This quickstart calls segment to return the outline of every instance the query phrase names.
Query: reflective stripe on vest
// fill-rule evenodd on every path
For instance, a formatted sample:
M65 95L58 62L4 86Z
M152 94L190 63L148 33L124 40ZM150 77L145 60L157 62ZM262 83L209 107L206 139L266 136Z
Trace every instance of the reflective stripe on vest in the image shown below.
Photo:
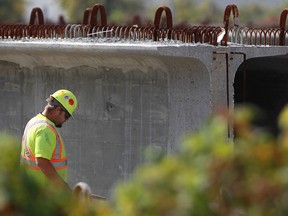
M53 132L56 136L56 147L52 155L52 157L50 161L55 169L59 170L67 168L67 157L61 158L63 146L63 144L57 131L54 126L45 120L36 120L36 121L28 123L24 131L23 137L22 140L22 146L24 149L24 156L22 153L21 157L21 161L20 159L21 164L28 167L32 169L40 170L36 163L36 159L34 155L30 149L28 144L27 137L28 130L32 128L34 126L38 124L46 124Z
M27 160L26 158L22 157L21 156L20 163L23 165L28 167L32 169L39 170L41 169L37 166L37 165L35 160ZM52 163L55 169L58 170L64 169L67 168L67 160L59 162L54 162Z

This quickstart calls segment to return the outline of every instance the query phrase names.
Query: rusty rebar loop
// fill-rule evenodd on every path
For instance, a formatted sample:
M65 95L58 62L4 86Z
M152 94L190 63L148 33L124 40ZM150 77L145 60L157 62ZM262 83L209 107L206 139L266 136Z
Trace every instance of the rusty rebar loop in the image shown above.
M138 28L139 30L138 26L132 26L129 30L129 40L131 40L136 41L138 37L137 38L138 32Z
M103 26L103 28L102 28L105 33L105 37L107 38L111 38L111 35L113 35L113 31L111 27L112 26Z
M94 26L89 27L92 29L89 31L89 36L93 37L91 38L99 37L99 35L97 34L99 31L99 26L96 25Z
M139 41L139 29L141 29L137 26L133 25L133 28L129 31L131 32L130 35L131 33L130 37L131 37L133 41Z
M281 30L279 29L272 29L272 30L269 36L270 36L270 43L269 45L279 44L280 42L280 34ZM272 35L273 37L273 44L271 41ZM272 34L273 32L273 36Z
M287 43L288 45L288 33L286 29L284 32L284 47Z
M118 30L118 35L117 33L118 38L123 38L124 36L125 27L124 26L120 26Z
M197 29L196 27L191 27L193 28L189 28L185 33L185 36L186 42L192 43L196 43L196 37L195 33Z
M262 30L260 29L253 29L253 34L251 38L252 40L252 45L260 45L261 44L260 41L261 38L260 33ZM253 40L254 38L254 42L253 44Z
M245 31L244 28L246 27L232 28L234 27L228 29L228 41L232 42L233 43L238 43L239 40L241 44L241 41L243 41L243 31Z
M181 28L183 29L179 29L178 31L175 31L174 35L176 35L176 39L185 43L190 43L188 42L189 36L187 33L188 32L188 28Z
M129 39L129 32L132 27L133 26L125 26L124 28L124 32L123 37L124 35L124 39L125 41L128 37Z
M28 34L30 38L36 38L37 36L37 31L36 30L37 26L35 25L30 25L29 28Z
M154 29L155 28L151 27L149 28L145 31L146 37L147 35L147 40L153 40L154 30Z
M114 37L115 31L114 33L115 29L114 31L114 26L107 26L107 30L106 28L107 33L107 37L112 38Z
M58 38L62 38L63 40L64 36L65 25L57 25L57 26L55 30L55 36L53 37Z
M142 30L144 30L143 35L143 41L150 40L152 40L153 36L153 28L151 27L147 27Z
M172 13L169 7L165 6L162 6L158 8L155 14L154 22L154 26L155 28L159 28L160 26L161 17L164 10L166 17L166 28L172 28L173 26Z
M127 36L127 26L123 26L121 30L122 30L121 33L122 33L120 38L124 39L125 40Z
M117 39L119 39L119 35L118 34L120 27L121 26L114 26L113 29L114 37Z
M53 25L48 25L47 27L43 26L42 27L42 31L43 33L42 38L53 38L53 33L55 26Z
M82 24L84 25L88 25L89 23L90 17L92 10L92 8L86 8L83 15Z
M189 42L190 35L186 32L188 32L188 28L182 28L182 29L177 31L176 34L177 39L180 41L184 42L185 43L189 43L190 41Z
M225 7L223 22L225 30L225 34L221 42L222 45L227 46L228 38L229 24L230 20L231 12L233 13L233 27L238 28L239 26L239 19L238 21L239 14L238 7L234 4L230 4Z
M145 41L147 37L146 35L148 35L147 32L148 30L149 32L149 28L145 27L140 27L138 30L138 40L141 41Z
M90 25L84 25L84 23L81 27L82 29L82 33L83 37L88 37L88 35L90 31L91 27L90 29Z
M82 38L84 34L83 33L83 25L81 24L77 24L79 25L75 26L74 31L73 33L75 38Z
M66 26L65 33L65 38L72 38L72 33L73 29L76 24L69 24Z
M218 45L217 39L220 32L222 31L220 27L216 27L212 26L211 27L207 27L207 29L205 31L205 35L204 40L210 44L215 46Z
M105 32L102 31L104 31L102 26L95 26L96 31L93 33L97 34L95 36L98 38L105 38L105 34L106 36Z
M119 36L120 26L116 26L113 28L115 28L114 32L114 36L117 38L119 38Z
M284 46L286 43L286 23L288 11L288 8L285 8L281 13L280 18L279 29L280 27L279 43L280 46Z
M19 27L19 25L16 25L15 28L11 28L10 31L10 38L13 39L17 39L17 34Z
M37 28L37 38L39 39L48 38L46 34L46 29L47 29L50 27L48 26L47 25L45 29L43 25L38 25Z
M150 40L151 39L150 35L152 34L153 36L153 33L151 29L151 27L142 27L141 30L142 35L141 36L141 40L143 41Z
M36 25L36 24L40 25L44 25L44 15L42 9L38 7L36 7L32 9L30 16L29 25Z
M98 35L102 37L100 38L107 38L107 34L110 32L107 31L107 27L105 26L100 26L100 33L99 31L100 35Z
M83 25L79 24L70 24L66 25L65 29L64 38L71 38L82 37L81 30L81 26Z
M47 28L48 30L49 26L46 26L46 28L42 25L38 25L37 28L38 32L37 30L37 38L39 39L48 38L46 34Z
M141 41L143 39L142 36L143 38L144 27L137 27L134 31L135 36L135 40L137 41Z
M97 20L98 10L100 13L101 22L100 26L107 26L107 21L106 12L105 8L103 4L95 4L92 8L90 18L90 23L88 24L94 25L98 25L98 18Z
M12 38L11 37L11 27L10 26L12 25L4 25L3 30L3 38L8 39Z
M130 29L133 27L131 26L125 26L124 29L125 29L124 32L124 40L125 40L129 39L130 41L130 34L129 36Z
M0 38L5 39L12 38L10 39L31 38L75 38L84 37L105 38L109 38L113 37L121 39L134 41L139 40L155 40L155 27L122 26L95 26L80 24L68 24L66 25L0 25ZM189 28L174 28L170 29L164 28L158 28L156 37L158 38L158 41L175 40L185 43L205 43L217 46L219 41L219 37L223 31L223 28L211 26L194 26ZM250 45L278 45L281 29L277 28L249 28L242 27L238 28L229 28L228 33L228 42ZM284 35L286 41L288 38L287 31L285 29Z
M174 39L179 40L178 36L180 31L177 29L171 29L171 38Z
M18 39L16 37L18 26L19 25L15 26L15 28L11 29L11 39Z
M155 26L154 32L154 36L153 40L156 41L158 41L159 40L158 35L159 37L159 33L158 32L160 27L161 17L163 13L164 12L165 12L166 18L166 28L168 29L173 27L172 13L170 8L166 6L162 6L158 8L155 14L154 23L154 28ZM171 39L171 35L168 35L168 39Z
M107 26L106 13L104 6L100 4L96 4L91 8L87 8L84 14L82 24L50 25L44 24L44 16L42 23L41 12L35 9L29 25L18 24L10 25L0 25L0 38L17 40L23 38L36 38L40 39L45 38L79 38L83 37L100 38L111 38L134 41L167 41L171 40L178 41L185 43L201 43L210 44L214 46L221 45L227 45L228 42L239 44L252 45L283 45L287 44L288 38L288 33L286 29L286 21L288 9L283 10L281 14L279 28L254 28L240 27L238 22L239 12L237 6L233 4L227 6L225 10L223 22L225 27L209 26L196 26L180 28L173 28L171 9L165 6L159 7L155 14L154 26L150 27L140 26ZM160 28L160 23L163 12L166 14L166 26ZM232 27L229 27L229 20L232 13L234 23ZM101 24L96 19L100 11ZM36 24L36 18L38 18L38 23Z
M280 33L280 29L271 29L269 33L269 45L278 44L279 44Z
M66 25L64 33L64 38L70 38L70 35L68 30L70 29L71 25L72 24L67 24L69 25ZM69 34L69 35L68 36L68 34Z
M89 34L91 30L91 26L89 25L81 24L81 30L82 34L81 32L83 38L89 37Z
M94 26L90 25L89 36L92 38L98 38L98 36L97 32L99 32L99 26Z
M239 12L238 7L234 4L230 4L226 6L224 13L224 18L223 20L224 28L229 28L229 24L230 20L231 12L233 13L233 25L234 27L238 27L239 26L239 22L238 18L239 16Z
M217 46L220 41L221 38L220 38L222 33L225 32L224 28L218 27L216 27L214 31L214 41L213 45L216 46ZM218 40L219 37L219 41Z
M127 26L122 26L121 30L120 34L121 32L120 38L124 39L125 41L127 32Z

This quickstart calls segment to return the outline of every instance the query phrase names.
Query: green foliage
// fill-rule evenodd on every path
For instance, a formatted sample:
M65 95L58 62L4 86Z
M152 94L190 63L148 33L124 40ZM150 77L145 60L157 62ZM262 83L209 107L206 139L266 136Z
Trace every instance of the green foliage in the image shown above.
M68 198L63 191L50 189L49 192L45 188L41 188L36 182L31 179L20 169L19 160L20 151L18 142L5 133L0 136L0 146L1 150L0 161L0 215L59 215L56 213L63 213L64 208L62 200L67 200Z
M125 215L129 216L136 215L150 216L157 215L177 215L181 216L192 215L212 215L214 212L210 205L212 204L211 200L215 203L217 195L211 196L215 189L211 187L211 183L209 177L211 166L215 161L226 161L231 159L233 150L232 145L226 137L227 133L227 126L221 118L215 118L210 124L205 127L198 133L188 138L187 139L178 153L163 157L161 161L154 164L141 167L135 174L130 182L120 185L116 190L116 215ZM216 198L213 201L211 197Z
M111 1L107 0L107 1L104 0L103 3L105 6L107 10L107 15L109 23L114 23L120 25L124 25L136 14L143 13L144 6L144 2L143 1L125 0L117 0Z
M5 135L0 136L0 215L73 215L122 216L177 216L188 216L193 215L202 216L213 215L218 216L241 215L259 215L263 216L280 215L288 215L288 123L288 107L286 107L279 116L279 127L282 133L275 138L251 124L255 117L255 108L249 107L237 107L233 114L226 113L217 115L212 118L197 132L185 138L177 152L166 155L152 148L148 149L148 161L137 169L128 182L119 182L115 187L111 201L97 203L78 200L58 188L52 189L42 188L24 174L19 168L19 146L16 141ZM228 137L228 126L233 123L236 136L233 140Z
M263 25L263 20L267 19L269 17L275 16L280 17L281 11L276 11L271 8L263 6L264 5L253 3L255 4L244 5L239 8L239 16L240 24L247 26L247 25L255 27ZM278 26L278 23L276 23L274 24Z
M69 22L77 23L81 23L85 9L91 7L95 4L98 3L104 4L106 11L108 24L114 24L121 25L126 24L133 19L133 15L138 14L141 18L149 20L150 25L153 25L155 13L158 7L162 6L162 4L155 4L145 7L145 1L125 0L100 0L96 2L91 0L59 0L63 7L67 12ZM210 0L197 1L193 0L174 0L166 4L172 11L174 25L183 24L192 26L195 25L212 25L223 26L223 19L225 7L221 6L214 1ZM283 3L283 6L278 8L266 7L260 4L248 4L238 5L239 13L239 21L241 26L254 26L265 25L265 21L268 21L278 27L278 24L281 12L288 3ZM149 22L141 20L146 24ZM232 19L232 13L231 15L231 21Z
M225 8L221 8L218 4L210 0L205 0L198 3L194 0L176 0L169 6L172 11L173 19L174 24L176 25L180 24L184 24L192 26L193 25L204 25L213 23L214 24L222 23L223 16ZM157 8L162 5L155 5L155 7L148 8L148 13L151 20L155 19L154 18L155 13L157 9Z
M93 4L99 3L104 4L106 10L107 18L108 22L111 23L123 24L124 23L133 15L143 10L143 1L125 0L100 0L96 2L91 0L80 0L82 1L74 0L60 0L61 5L62 4L63 8L65 8L68 13L68 17L71 22L82 22L83 15L86 8L91 8L95 5Z
M214 1L208 0L204 0L200 2L188 0L174 0L169 6L173 13L173 21L175 25L181 24L185 24L190 26L199 25L210 25L223 26L223 19L224 15L225 7L221 6ZM269 25L277 18L275 22L275 26L278 26L278 22L281 12L285 7L277 8L268 7L260 4L253 4L245 3L247 4L238 5L239 13L239 18L240 26L252 26L256 27L260 25L265 25L265 22L271 19ZM159 5L152 8L148 8L148 12L150 19L153 19L156 10ZM231 22L233 19L233 15L231 12Z
M67 12L69 21L70 21L73 23L81 23L82 21L85 9L88 8L92 7L95 3L95 1L91 0L80 0L82 1L74 0L61 0L59 1L63 7Z
M210 0L206 0L199 4L196 16L195 15L195 20L197 23L208 24L212 25L210 24L222 23L223 15L224 11L217 3Z
M193 15L196 11L196 5L195 1L183 0L185 1L180 0L176 0L174 3L174 11L173 16L175 16L176 17L172 17L176 20L173 22L178 23L184 21L189 23L192 21L193 17L192 17ZM152 11L155 13L156 9Z
M20 167L19 162L20 148L19 141L14 139L9 134L1 134L0 139L0 215L3 215L40 216L73 216L84 215L82 216L96 215L99 211L103 216L105 212L109 212L106 206L102 205L97 206L91 203L87 202L84 203L77 199L69 191L69 193L60 188L55 186L44 187L26 175Z
M287 205L288 199L288 134L285 130L276 140L268 134L250 124L253 116L253 109L240 107L236 110L234 115L216 116L199 132L186 139L178 153L164 157L153 164L149 163L138 169L129 182L118 185L115 194L115 215L122 216L129 216L136 215L140 216L173 215L181 216L192 215L217 215L221 216L234 215L288 215ZM234 122L237 136L232 143L227 137L227 126L230 121ZM280 114L280 121L288 121L287 114Z
M24 0L12 0L14 1L8 0L1 0L0 3L0 23L14 23L21 22L23 18L24 8Z

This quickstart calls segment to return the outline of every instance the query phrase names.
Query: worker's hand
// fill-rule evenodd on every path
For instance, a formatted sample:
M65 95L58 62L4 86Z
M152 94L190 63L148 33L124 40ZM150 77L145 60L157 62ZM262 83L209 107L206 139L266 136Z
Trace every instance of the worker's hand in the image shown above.
M61 191L61 187L64 191L65 190L68 192L72 193L72 191L70 187L58 174L50 161L47 159L39 157L36 157L36 163L37 165L46 177L58 187L59 187Z

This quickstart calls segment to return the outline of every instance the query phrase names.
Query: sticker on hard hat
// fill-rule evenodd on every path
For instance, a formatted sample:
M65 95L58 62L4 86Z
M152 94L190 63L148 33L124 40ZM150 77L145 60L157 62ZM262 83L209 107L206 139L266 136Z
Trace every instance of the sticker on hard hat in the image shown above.
M69 99L69 101L68 101L70 105L73 105L74 104L74 100L73 99Z
M70 99L69 98L69 96L65 95L64 98L66 100Z

